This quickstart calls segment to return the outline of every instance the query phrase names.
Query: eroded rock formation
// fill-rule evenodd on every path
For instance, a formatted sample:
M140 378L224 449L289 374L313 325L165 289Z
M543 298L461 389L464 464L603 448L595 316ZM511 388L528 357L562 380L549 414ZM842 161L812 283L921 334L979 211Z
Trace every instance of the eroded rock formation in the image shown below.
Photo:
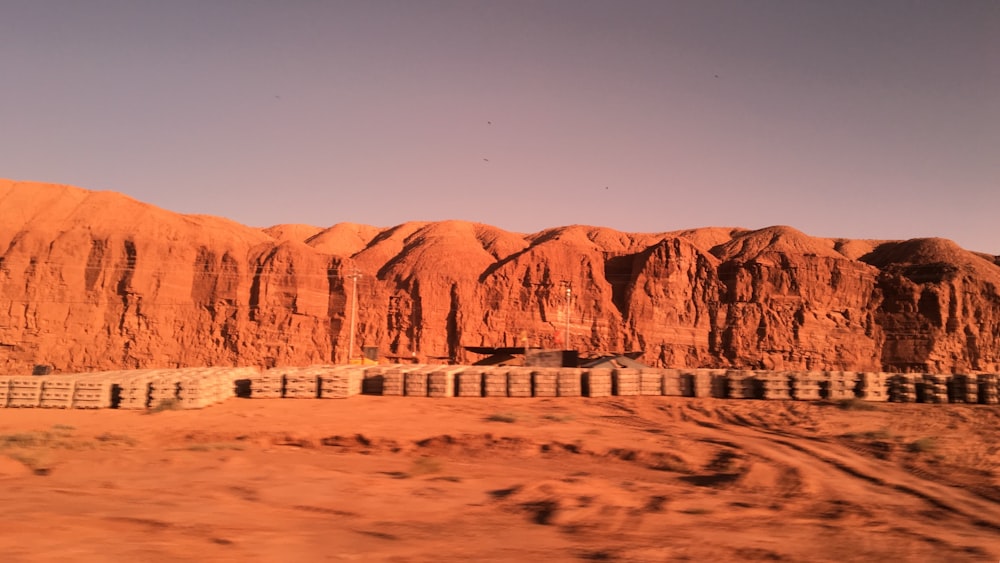
M356 284L358 308L354 356L365 346L377 346L383 356L466 361L478 359L463 346L565 346L565 342L587 354L641 349L645 363L660 366L959 372L998 370L1000 361L1000 258L963 250L947 240L871 241L813 238L787 226L756 230L712 228L650 234L623 233L604 228L569 226L526 235L466 222L409 223L387 228L342 223L326 229L299 224L254 229L221 218L175 214L114 193L59 186L0 180L0 372L23 373L42 363L58 371L206 365L282 365L339 362L347 360L351 298Z

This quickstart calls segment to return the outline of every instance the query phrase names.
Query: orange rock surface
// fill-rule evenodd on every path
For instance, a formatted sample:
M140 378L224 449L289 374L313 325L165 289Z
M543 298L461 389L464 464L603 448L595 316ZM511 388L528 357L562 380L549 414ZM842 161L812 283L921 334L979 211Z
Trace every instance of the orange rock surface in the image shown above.
M655 366L951 372L1000 370L1000 268L997 257L969 252L946 240L872 241L815 238L783 225L756 230L713 228L645 234L582 226L559 227L527 235L462 221L404 224L388 228L343 223L326 228L286 224L259 230L217 217L180 215L110 192L93 192L74 187L0 180L0 372L25 373L40 363L62 372L123 368L211 365L280 365L343 362L348 358L352 273L357 272L358 322L353 357L360 356L362 346L377 346L383 356L472 362L478 358L463 346L563 346L568 324L569 346L588 354L642 350L641 361Z

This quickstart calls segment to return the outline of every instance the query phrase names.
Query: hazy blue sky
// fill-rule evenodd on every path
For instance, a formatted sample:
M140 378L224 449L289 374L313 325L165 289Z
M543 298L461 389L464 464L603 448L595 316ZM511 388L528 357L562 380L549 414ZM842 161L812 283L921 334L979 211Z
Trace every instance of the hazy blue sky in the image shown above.
M221 215L256 227L295 222L324 226L347 221L388 227L408 220L465 219L524 233L567 224L589 224L642 233L694 227L791 225L812 235L857 238L947 237L972 250L1000 253L1000 1L965 1L629 1L123 0L1 0L0 13L0 176L117 191L176 212Z

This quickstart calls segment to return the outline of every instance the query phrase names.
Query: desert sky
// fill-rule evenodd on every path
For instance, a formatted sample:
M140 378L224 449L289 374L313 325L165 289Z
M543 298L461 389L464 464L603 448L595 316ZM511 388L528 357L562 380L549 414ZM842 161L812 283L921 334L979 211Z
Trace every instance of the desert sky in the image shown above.
M994 1L636 1L548 0L462 1L54 0L5 0L0 6L0 177L117 191L176 212L220 215L255 227L294 222L326 227L344 221L387 227L410 220L462 219L527 233L558 225L587 224L634 232L658 232L693 227L791 225L813 236L890 239L941 236L972 250L1000 254L995 218L1000 199L1000 4Z

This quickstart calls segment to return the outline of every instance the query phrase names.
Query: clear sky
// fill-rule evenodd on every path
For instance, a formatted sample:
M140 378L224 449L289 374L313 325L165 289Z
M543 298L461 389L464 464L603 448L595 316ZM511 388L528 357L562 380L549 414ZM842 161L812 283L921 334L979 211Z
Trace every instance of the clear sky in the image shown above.
M813 236L859 238L947 237L972 250L1000 254L1000 2L993 0L785 0L779 1L479 0L0 0L0 177L77 185L88 189L117 191L173 211L224 216L254 226L301 222L323 227L346 221L389 227L409 220L464 219L525 233L568 224L586 224L642 233L695 227L791 225Z

